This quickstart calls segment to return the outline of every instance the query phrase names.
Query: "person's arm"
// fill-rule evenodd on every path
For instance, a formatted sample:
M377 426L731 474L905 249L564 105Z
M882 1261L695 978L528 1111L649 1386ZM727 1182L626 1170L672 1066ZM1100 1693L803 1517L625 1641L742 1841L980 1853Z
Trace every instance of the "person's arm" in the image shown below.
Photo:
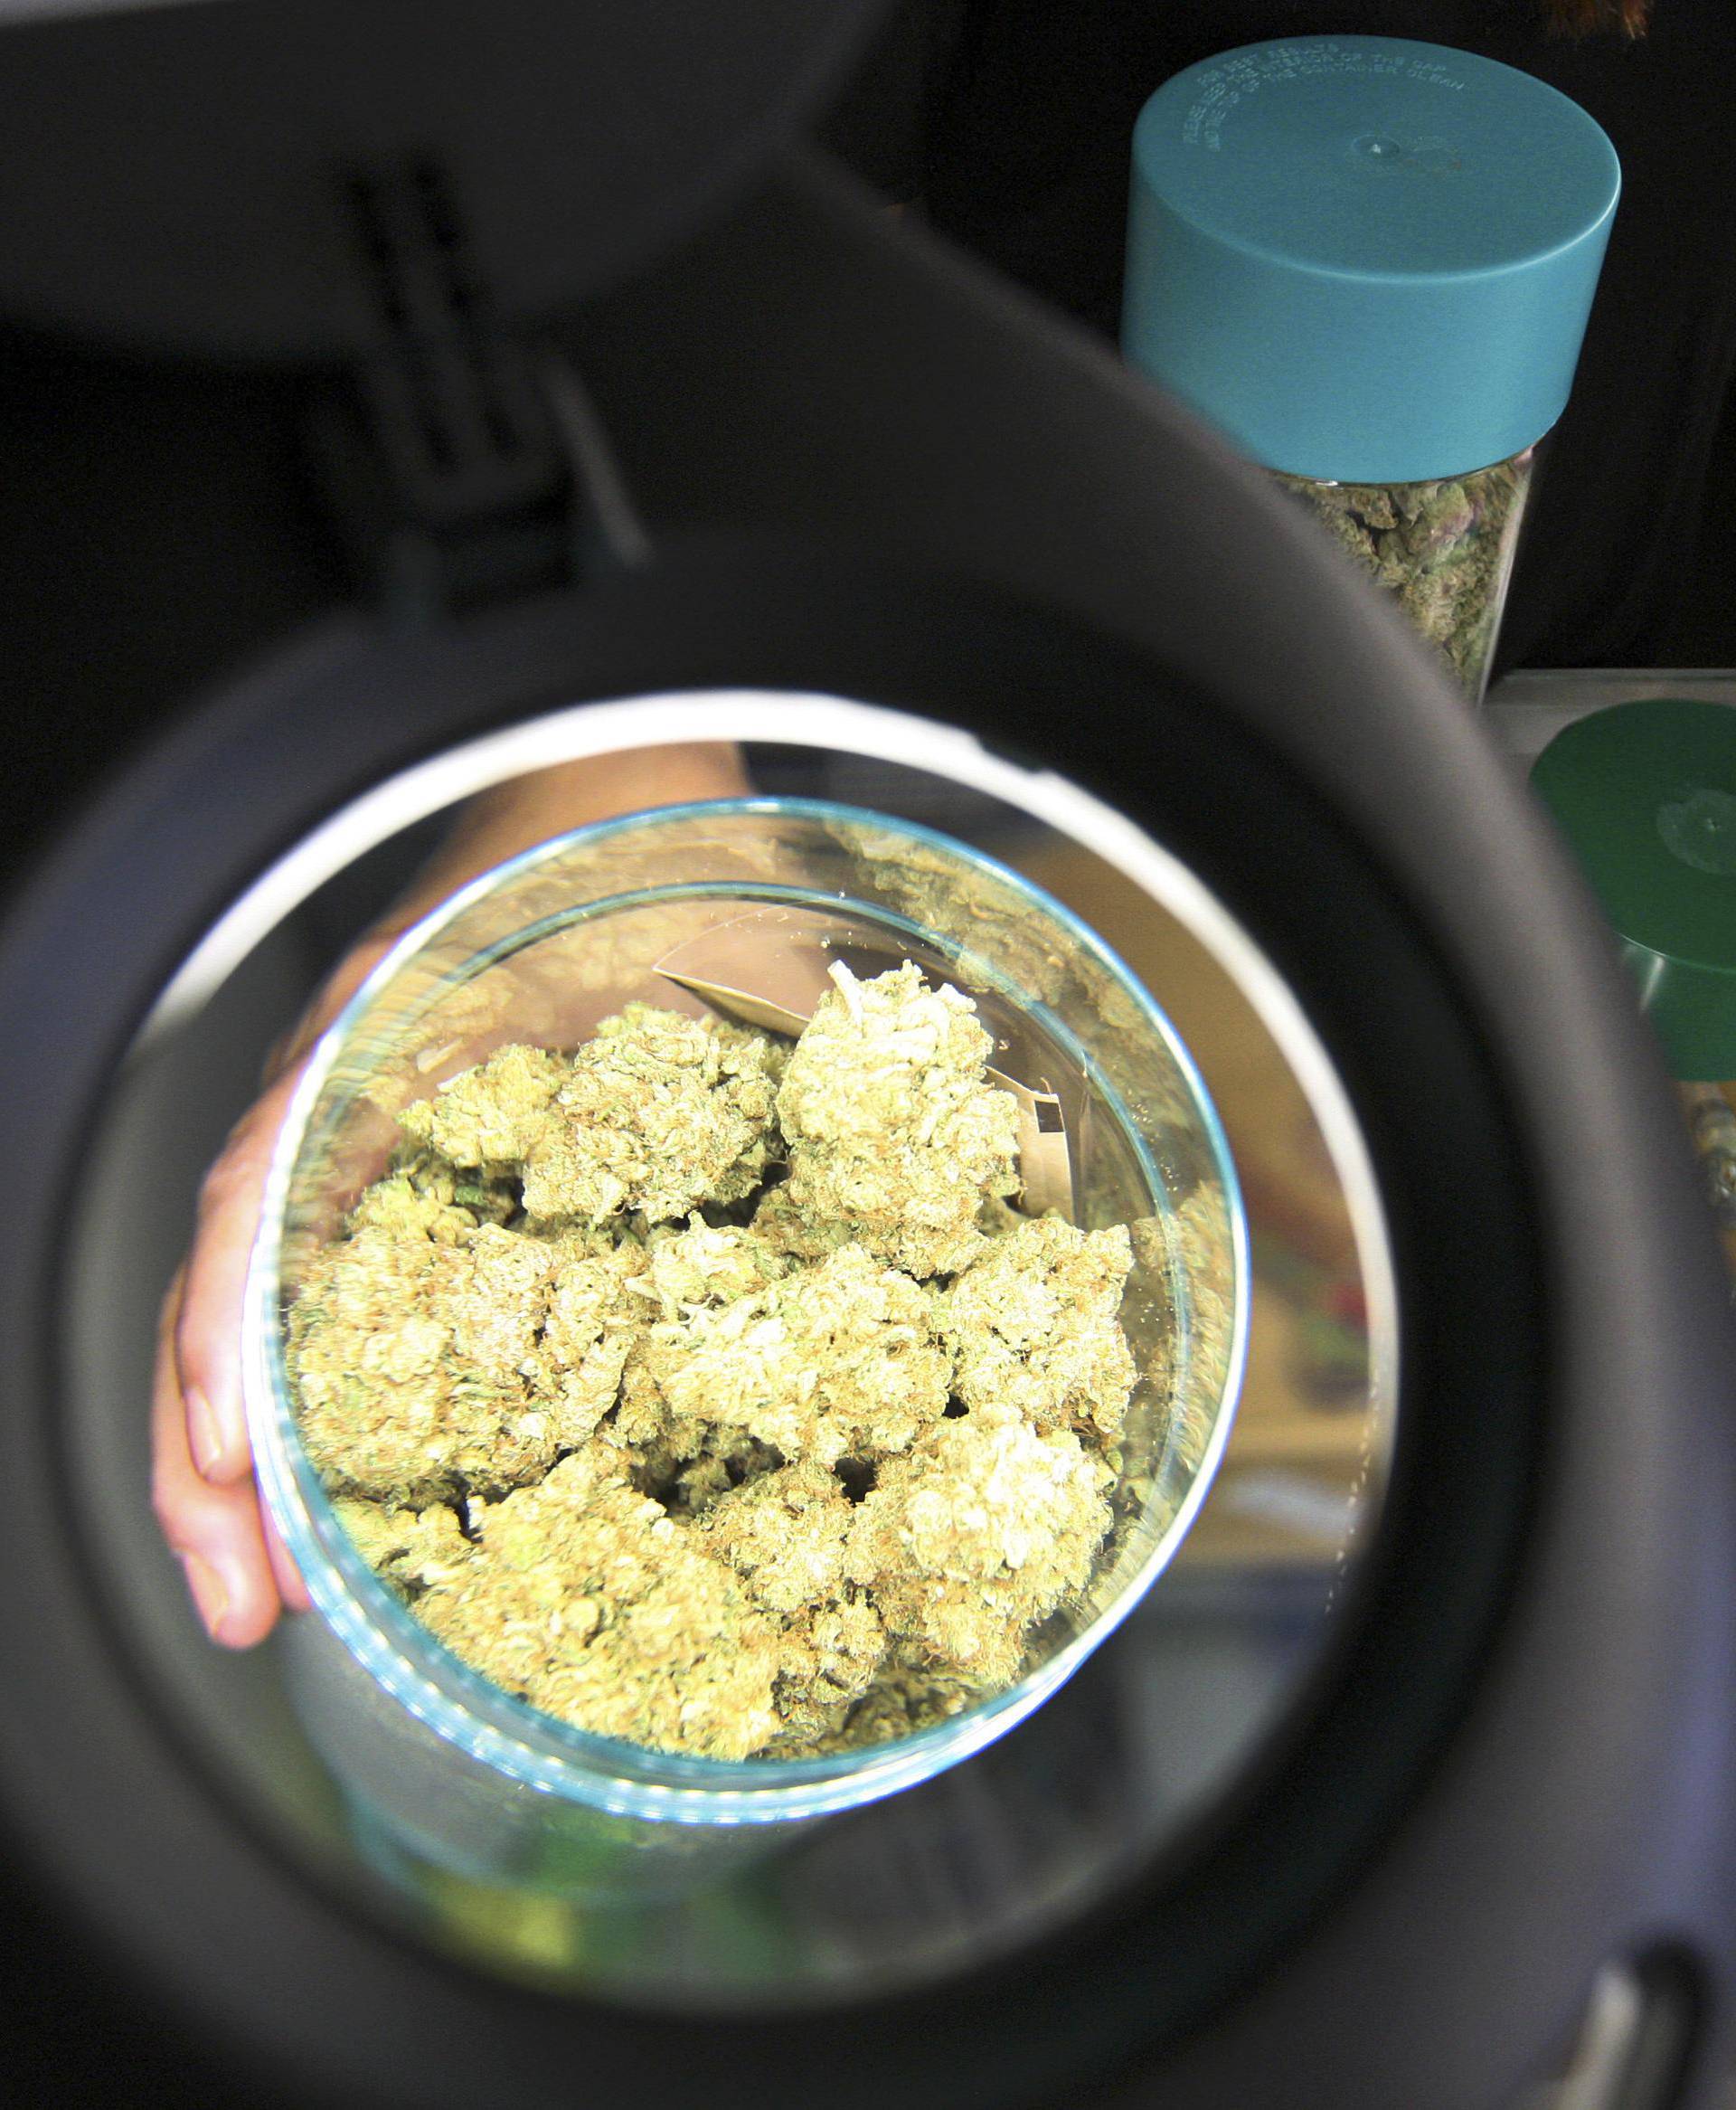
M215 1640L238 1649L256 1644L270 1631L281 1608L306 1609L307 1593L258 1499L242 1404L238 1342L245 1278L271 1151L297 1077L316 1038L367 974L406 929L467 881L520 851L587 822L684 800L735 796L750 790L738 750L722 743L630 751L554 767L481 794L467 805L447 841L404 896L355 945L323 988L295 1032L274 1053L264 1093L234 1129L202 1185L194 1241L165 1298L160 1319L153 1401L153 1501L165 1537L183 1564L200 1616Z

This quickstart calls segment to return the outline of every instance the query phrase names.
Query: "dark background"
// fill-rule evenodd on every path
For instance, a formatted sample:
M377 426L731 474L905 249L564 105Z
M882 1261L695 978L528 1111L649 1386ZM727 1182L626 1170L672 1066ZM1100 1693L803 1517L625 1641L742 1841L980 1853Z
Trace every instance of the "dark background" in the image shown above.
M1496 675L1510 666L1736 665L1736 423L1728 412L1736 352L1736 133L1727 111L1736 65L1736 0L1658 0L1646 37L1552 35L1534 0L1220 0L1184 6L1117 0L907 0L889 18L822 130L825 144L893 202L1091 329L1113 336L1118 310L1130 127L1144 99L1177 68L1241 43L1285 34L1388 33L1465 47L1529 70L1576 99L1605 126L1621 156L1625 187L1571 402L1549 443L1500 644ZM168 369L0 326L0 572L6 771L14 792L0 857L2 880L80 793L197 690L344 591L344 572L303 469L306 377L188 366Z

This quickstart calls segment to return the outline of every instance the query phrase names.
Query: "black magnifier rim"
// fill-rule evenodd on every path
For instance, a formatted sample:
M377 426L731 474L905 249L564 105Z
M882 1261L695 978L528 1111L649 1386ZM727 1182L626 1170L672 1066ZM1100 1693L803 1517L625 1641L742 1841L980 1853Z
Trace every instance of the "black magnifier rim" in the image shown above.
M646 265L721 214L828 100L885 11L885 0L757 0L752 7L718 7L707 0L203 0L202 5L51 4L1 15L0 185L12 206L0 231L0 311L27 326L138 352L328 367L379 352L388 303L375 220L352 212L357 188L399 175L436 200L427 232L458 264L457 289L480 298L490 320L535 327Z
M343 627L213 704L142 761L38 873L0 945L0 989L14 1006L78 974L100 992L80 1031L51 1011L0 1049L0 1120L32 1123L28 1169L0 1231L0 1278L24 1425L1 1587L43 1603L38 1642L64 1655L26 1667L65 1739L64 1816L98 1811L137 1831L158 1799L198 1840L207 1919L269 1944L256 1959L165 1919L163 1935L186 1938L163 1981L193 1979L208 2027L309 2076L307 2100L345 2101L335 2077L348 2068L359 2100L456 2104L504 2083L525 2104L570 2099L577 2058L593 2098L762 2105L812 2099L816 2053L809 2026L633 2012L499 1984L359 1919L268 1841L160 1718L145 1725L143 1678L100 1629L48 1436L56 1193L120 1055L173 970L224 905L332 809L393 772L472 735L584 699L719 687L823 691L952 720L1016 759L1055 764L1125 810L1200 875L1290 980L1344 1079L1376 1164L1401 1282L1404 1408L1382 1538L1319 1703L1169 1865L1029 1953L924 1992L825 2015L825 2093L838 2105L1072 2101L1191 2039L1164 2102L1221 2104L1211 2023L1260 1971L1281 1990L1301 1936L1330 1916L1431 1784L1523 1576L1517 1551L1543 1481L1554 1398L1542 1251L1523 1143L1483 1031L1398 882L1359 845L1356 833L1231 714L1137 653L991 590L762 546L672 551L652 573L447 635L396 643ZM99 1717L127 1729L132 1773L123 1798L90 1788L119 1750L88 1733ZM324 1980L301 1985L274 1912L309 1925ZM137 1932L139 1897L85 1891L81 1914ZM184 797L198 783L228 787L188 838ZM1477 1235L1438 1207L1443 1180L1470 1206ZM1465 1490L1449 1515L1429 1497L1446 1473ZM69 1877L60 1839L39 1855L51 1882ZM1346 2016L1379 1996L1368 1982L1344 1991ZM0 1730L0 1793L17 1765ZM1562 1753L1571 1752L1571 1693L1563 1690Z

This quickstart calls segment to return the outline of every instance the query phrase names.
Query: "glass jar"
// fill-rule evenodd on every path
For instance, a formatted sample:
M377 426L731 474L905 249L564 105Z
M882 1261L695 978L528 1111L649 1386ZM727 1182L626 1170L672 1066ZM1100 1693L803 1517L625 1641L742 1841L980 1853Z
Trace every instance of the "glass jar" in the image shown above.
M1246 1349L1248 1262L1241 1202L1221 1126L1189 1055L1142 986L1074 916L1024 879L950 839L883 816L816 800L755 799L669 809L578 830L485 875L405 936L316 1048L278 1140L250 1278L244 1352L249 1416L262 1491L315 1604L287 1636L296 1711L342 1789L375 1865L424 1888L541 1892L609 1906L708 1880L765 1840L926 1781L978 1753L1042 1706L1139 1603L1185 1538L1228 1438ZM1013 1685L913 1733L822 1756L731 1761L685 1755L588 1733L515 1698L452 1655L362 1559L302 1445L285 1357L285 1314L306 1267L383 1163L396 1112L510 1041L570 1048L629 1001L767 1023L792 1000L792 932L867 972L904 960L970 995L995 1040L994 1064L1020 1098L1024 1207L1059 1209L1082 1228L1130 1224L1136 1257L1120 1314L1139 1371L1110 1499L1114 1521L1086 1587L1037 1630Z
M1539 449L1533 446L1505 460L1457 477L1405 483L1352 483L1273 473L1279 485L1305 502L1339 544L1397 602L1420 636L1443 655L1454 680L1470 701L1480 702L1486 687Z
M1609 138L1583 110L1534 77L1468 53L1393 38L1311 36L1233 50L1177 73L1146 102L1135 130L1122 344L1129 363L1174 392L1307 505L1360 565L1388 589L1472 701L1484 694L1538 448L1566 404L1618 193L1619 169Z

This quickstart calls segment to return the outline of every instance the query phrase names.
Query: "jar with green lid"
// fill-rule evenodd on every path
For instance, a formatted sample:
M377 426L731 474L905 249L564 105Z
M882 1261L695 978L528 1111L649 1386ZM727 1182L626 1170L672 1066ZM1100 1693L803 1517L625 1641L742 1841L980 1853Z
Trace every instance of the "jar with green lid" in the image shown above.
M1130 363L1185 401L1310 506L1354 557L1392 592L1473 701L1484 693L1540 444L1567 402L1619 191L1619 165L1607 136L1578 105L1531 75L1471 54L1405 40L1350 36L1296 38L1226 52L1173 76L1146 104L1135 129L1122 345Z
M1676 1080L1728 1256L1736 1269L1736 707L1708 701L1663 697L1631 701L1595 712L1567 726L1546 745L1532 769L1532 786L1561 829L1613 926L1637 979L1640 1000Z

